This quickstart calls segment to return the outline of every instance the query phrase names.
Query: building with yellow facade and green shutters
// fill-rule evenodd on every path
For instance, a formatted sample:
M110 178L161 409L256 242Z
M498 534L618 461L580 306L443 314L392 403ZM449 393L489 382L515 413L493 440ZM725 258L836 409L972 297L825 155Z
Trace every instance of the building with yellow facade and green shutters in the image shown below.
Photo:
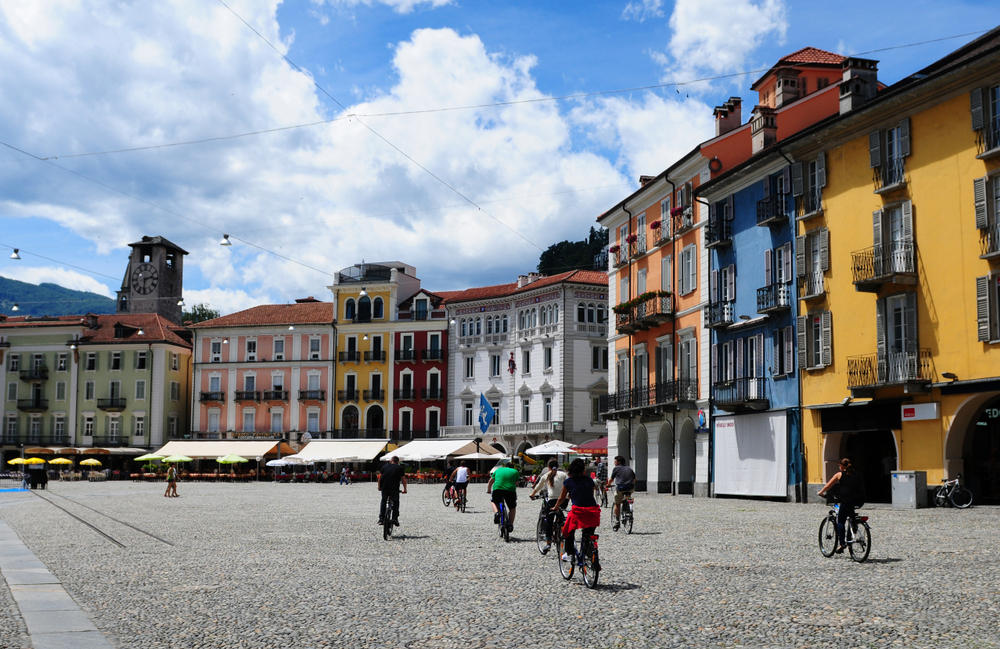
M889 502L893 471L925 471L928 487L960 474L979 503L1000 503L1000 132L1000 29L995 29L931 65L882 90L875 79L876 61L845 60L840 113L790 139L779 153L795 161L793 181L798 229L795 248L799 293L796 329L806 476L812 495L834 473L839 457L850 456L865 478L870 502Z

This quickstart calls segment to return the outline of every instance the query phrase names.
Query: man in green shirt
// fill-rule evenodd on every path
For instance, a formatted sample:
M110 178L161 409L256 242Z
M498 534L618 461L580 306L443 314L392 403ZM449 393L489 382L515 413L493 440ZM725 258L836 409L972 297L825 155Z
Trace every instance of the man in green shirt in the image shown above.
M516 488L519 475L519 471L510 465L510 460L504 459L494 471L487 484L487 493L492 493L492 500L491 504L494 514L494 523L499 524L499 515L498 502L505 502L508 512L508 530L512 532L516 511Z

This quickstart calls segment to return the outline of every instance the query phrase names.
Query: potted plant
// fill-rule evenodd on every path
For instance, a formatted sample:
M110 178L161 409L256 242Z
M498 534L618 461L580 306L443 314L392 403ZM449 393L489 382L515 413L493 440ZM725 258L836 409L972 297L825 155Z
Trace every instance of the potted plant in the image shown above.
M620 246L618 245L613 245L608 248L609 253L613 253L612 254L616 253L620 250Z
M638 237L637 238L637 234L633 233L628 235L627 240L626 238L627 243L632 244L636 242Z
M654 220L656 221L652 221L649 225L652 230L656 230L660 229L661 225L661 221L659 220Z
M682 214L683 210L684 209L679 206L677 206L672 208L670 212L671 216L676 217Z

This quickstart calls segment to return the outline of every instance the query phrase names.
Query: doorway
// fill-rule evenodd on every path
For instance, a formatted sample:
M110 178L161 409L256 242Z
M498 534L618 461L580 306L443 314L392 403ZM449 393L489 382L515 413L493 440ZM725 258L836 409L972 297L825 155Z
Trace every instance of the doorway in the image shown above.
M891 503L891 472L897 469L897 454L894 435L890 430L844 433L840 448L840 457L847 457L851 459L856 470L864 480L867 496L866 502L875 503Z

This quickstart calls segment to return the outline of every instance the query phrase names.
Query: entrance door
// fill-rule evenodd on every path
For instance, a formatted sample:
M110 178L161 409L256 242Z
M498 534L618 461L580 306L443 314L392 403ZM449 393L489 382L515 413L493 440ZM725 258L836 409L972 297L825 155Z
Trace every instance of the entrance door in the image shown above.
M974 505L1000 505L1000 399L996 399L985 405L974 419L966 436L964 448L964 471L961 482L972 491L974 496Z
M887 430L844 434L841 457L850 457L856 470L864 480L867 494L867 502L886 503L891 502L891 472L897 469L897 456L893 434Z

